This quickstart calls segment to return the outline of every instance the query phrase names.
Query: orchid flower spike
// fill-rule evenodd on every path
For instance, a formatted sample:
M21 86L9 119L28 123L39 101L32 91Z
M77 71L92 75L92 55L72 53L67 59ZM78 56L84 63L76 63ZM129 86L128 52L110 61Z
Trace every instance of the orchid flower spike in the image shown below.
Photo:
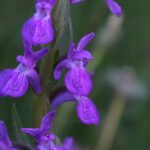
M68 53L68 57L57 64L55 69L54 70L54 74L53 74L55 79L58 80L60 79L61 73L64 68L67 68L68 70L67 74L65 76L65 84L68 90L69 91L76 95L80 95L87 96L90 92L92 89L92 85L91 76L85 68L89 61L93 59L91 53L84 49L87 44L93 39L95 35L94 33L90 33L82 38L76 48L75 49L75 44L73 43L70 44L70 48Z
M6 127L4 122L0 120L0 150L17 150L17 149L13 147L12 143L8 135Z
M73 94L67 91L68 92L63 92L56 96L52 101L52 109L56 111L57 108L62 104L68 102L77 102L77 108L76 106L77 114L82 123L89 125L95 125L99 124L100 119L99 118L99 114L95 105L90 99L84 96L77 95L73 95Z
M122 13L123 12L121 6L114 0L106 0L106 4L107 4L111 12L115 15L119 17Z
M56 137L53 133L49 133L50 130L52 125L53 120L55 116L55 111L52 111L50 112L44 116L42 120L41 125L39 128L23 128L21 129L22 131L23 132L29 135L30 135L36 140L37 144L35 150L72 150L70 149L71 147L73 142L71 138L66 138L64 141L63 145L55 144L54 141L56 138Z
M38 94L42 93L41 92L41 83L40 78L37 72L34 68L36 67L36 63L44 56L47 54L48 50L47 48L42 49L36 52L33 52L32 47L28 42L24 42L25 50L24 56L17 56L17 60L19 63L19 64L16 68L12 69L6 69L0 72L0 96L4 96L19 97L23 96L26 92L29 86L30 83L34 91Z
M24 40L29 42L33 45L43 44L47 44L53 40L54 38L54 32L52 20L51 16L51 12L56 2L56 0L37 0L36 5L36 13L28 20L25 23L22 30L22 36Z

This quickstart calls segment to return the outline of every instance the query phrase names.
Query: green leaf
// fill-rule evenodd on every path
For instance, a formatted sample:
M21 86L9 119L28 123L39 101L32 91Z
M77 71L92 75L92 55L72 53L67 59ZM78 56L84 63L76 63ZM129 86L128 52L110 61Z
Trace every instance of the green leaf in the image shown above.
M25 134L21 132L22 125L21 120L20 118L15 104L13 104L12 109L12 117L13 123L14 131L17 141L24 143L25 143L29 146L31 147L31 145L28 138Z
M53 20L56 33L57 33L56 38L55 46L56 44L57 46L57 44L60 40L61 39L64 32L67 26L69 29L69 30L71 38L73 37L72 25L70 17L70 4L68 0L59 0L56 8L53 15L54 20Z
M66 25L67 23L68 25L70 14L70 5L68 1L69 0L59 0L59 3L58 1L57 7L55 11L53 16L54 20L54 23L55 29L58 33L62 33Z

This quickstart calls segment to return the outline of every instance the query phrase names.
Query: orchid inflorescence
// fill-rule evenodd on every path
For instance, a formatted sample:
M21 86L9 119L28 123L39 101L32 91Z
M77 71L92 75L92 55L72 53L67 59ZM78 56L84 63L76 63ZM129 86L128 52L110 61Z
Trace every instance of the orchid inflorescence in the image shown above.
M89 125L97 125L99 122L99 114L96 107L92 101L89 97L89 95L92 90L92 74L87 71L86 67L93 58L92 54L85 48L88 43L95 37L95 33L90 33L81 38L77 46L74 42L71 42L68 52L67 57L57 63L53 71L53 78L56 80L60 80L62 71L65 67L67 69L67 73L65 75L64 80L66 91L61 92L54 97L51 101L51 108L50 112L45 115L42 120L39 128L22 128L21 131L31 136L35 139L36 143L35 150L74 150L73 138L66 138L62 144L55 143L57 137L51 130L53 121L55 117L57 109L63 103L72 101L77 103L77 114L82 123ZM42 93L41 78L37 70L37 62L45 56L49 52L49 48L42 48L41 50L35 51L33 50L33 46L43 46L50 43L54 41L55 37L55 27L53 21L51 12L57 3L57 0L36 0L36 6L35 4L36 11L34 15L24 23L22 30L22 36L24 47L24 55L18 55L16 59L19 63L16 68L5 69L0 72L0 96L9 96L15 98L21 97L26 93L29 86L30 85L37 96ZM15 150L19 149L14 146L9 138L6 127L3 121L0 121L0 150ZM105 0L111 12L117 16L121 16L122 10L118 3L113 0ZM78 3L85 0L71 0L69 1L72 5Z

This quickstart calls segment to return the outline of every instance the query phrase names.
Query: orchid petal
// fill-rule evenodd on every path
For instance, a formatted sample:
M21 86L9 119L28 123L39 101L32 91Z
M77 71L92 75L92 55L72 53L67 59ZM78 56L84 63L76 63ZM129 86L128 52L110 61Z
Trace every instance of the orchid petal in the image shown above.
M22 128L21 131L32 136L37 140L39 140L42 136L44 133L48 133L49 129L50 130L52 123L53 120L55 115L55 111L52 111L50 112L43 117L40 128ZM54 135L53 137L51 133L51 138L54 137Z
M13 74L14 69L6 69L0 72L0 96L5 96L5 93L4 95L3 90L5 86L6 85L8 80L12 77L12 72Z
M2 76L4 77L1 88L2 93L4 93L4 95L9 96L15 97L19 97L24 95L28 88L28 86L29 84L27 79L24 73L19 71L20 70L15 69L11 69L10 72L9 72L5 70L3 70L5 71L1 73L6 75ZM4 84L5 82L5 86Z
M92 89L92 82L90 76L86 70L84 69L80 69L81 68L77 69L72 69L68 72L67 73L65 76L65 84L68 90L73 93L78 95L78 94L80 95L87 96Z
M41 127L40 127L42 131L49 131L51 128L52 123L55 116L55 111L52 111L50 112L44 116L42 120Z
M24 40L23 42L24 46L25 53L24 51L24 53L27 58L29 56L32 55L33 51L32 48L32 44L29 42Z
M96 126L99 122L99 115L97 110L96 107L91 100L86 97L80 97L78 100L77 110L78 116L83 123L90 125L95 124Z
M38 139L42 133L40 128L34 128L36 129L32 128L21 128L21 131L31 136L33 136L37 141Z
M48 48L44 48L35 52L32 50L32 47L30 43L26 41L24 41L24 47L25 51L24 56L20 55L17 56L17 60L19 63L24 65L30 68L34 68L37 62L48 53Z
M26 22L23 27L22 32L22 36L24 40L29 42L33 45L43 44L47 44L53 40L54 38L54 31L52 23L52 20L49 18L38 18L35 16L34 16Z
M40 94L42 92L41 85L41 81L39 76L37 72L33 69L31 70L29 70L26 74L28 80L34 90L37 94Z
M38 51L34 53L35 61L37 62L47 54L49 50L47 49L49 48L44 48L40 50L38 50Z
M57 64L54 70L53 76L55 80L59 80L61 76L62 71L66 66L68 69L68 63L69 63L67 59L66 59L64 60L63 60L59 63Z
M106 0L106 2L109 8L112 13L119 17L122 13L122 9L120 5L118 3L113 0Z
M92 60L93 58L93 57L90 52L86 50L83 50L79 52L77 51L75 54L74 52L73 59L78 60L85 60L83 59L88 60Z
M95 33L90 33L88 34L81 39L78 44L77 49L79 51L83 50L88 43L95 37Z
M65 138L63 144L64 149L65 147L65 150L72 150L74 142L73 138L69 137L67 138Z
M72 57L74 53L74 51L75 43L72 42L69 47L68 58L72 58Z
M72 4L76 4L81 2L85 0L70 0L71 5Z
M56 5L56 0L48 0L52 8L53 6L54 8L55 3Z
M56 0L35 0L37 1L37 5L38 3L42 5L43 8L43 5L41 4L46 3L44 4L49 6L46 7L45 5L45 8L50 7L48 8L52 9L56 3Z
M29 66L29 62L28 59L27 59L23 56L22 55L18 55L16 58L17 61L21 64L27 66Z
M8 147L12 146L12 144L9 138L5 124L3 121L0 121L0 140L3 144L4 142L4 145L8 145L6 146Z
M59 93L59 95L58 95L53 99L52 100L52 105L51 103L52 107L52 110L56 110L58 106L66 102L74 101L74 97L71 93L67 91L68 92Z

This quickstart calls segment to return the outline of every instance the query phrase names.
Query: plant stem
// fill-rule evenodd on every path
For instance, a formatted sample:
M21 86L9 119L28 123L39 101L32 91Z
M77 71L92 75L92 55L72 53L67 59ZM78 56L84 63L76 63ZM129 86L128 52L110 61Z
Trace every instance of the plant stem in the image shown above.
M45 115L49 110L50 105L49 102L45 99L47 99L46 96L42 95L40 95L39 97L38 95L36 102L35 101L34 112L34 118L33 119L34 123L33 121L34 127L39 127L40 126L41 120L44 114Z
M44 58L40 67L40 74L42 82L42 92L40 96L37 96L35 103L33 109L34 107L34 125L38 127L44 114L50 111L50 103L48 99L47 94L47 92L49 97L51 93L51 91L49 91L47 85L52 79L53 69L55 64L53 63L56 61L55 58L55 54L56 54L59 43L60 38L62 38L61 36L64 31L64 29L66 26L66 22L65 18L68 14L68 2L69 4L68 0L58 0L55 6L56 10L56 13L54 10L54 15L52 12L53 23L55 23L55 31L57 31L55 34L55 38L53 43L51 43L51 46L48 46L51 48L48 54Z

